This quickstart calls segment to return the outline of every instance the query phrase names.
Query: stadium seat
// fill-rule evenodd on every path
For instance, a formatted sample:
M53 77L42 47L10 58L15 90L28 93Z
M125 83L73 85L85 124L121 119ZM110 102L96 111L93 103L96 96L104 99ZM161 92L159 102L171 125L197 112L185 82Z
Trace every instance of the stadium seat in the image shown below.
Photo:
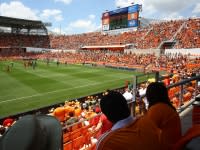
M72 140L77 138L77 137L81 136L81 128L77 129L76 130L71 132L71 138Z
M73 143L73 150L78 150L82 147L84 146L84 136L81 136L77 138L72 141Z
M63 135L63 143L69 142L71 139L71 133L69 132L65 133Z
M71 141L69 142L64 144L63 146L63 150L72 150L73 146L72 148L72 142Z

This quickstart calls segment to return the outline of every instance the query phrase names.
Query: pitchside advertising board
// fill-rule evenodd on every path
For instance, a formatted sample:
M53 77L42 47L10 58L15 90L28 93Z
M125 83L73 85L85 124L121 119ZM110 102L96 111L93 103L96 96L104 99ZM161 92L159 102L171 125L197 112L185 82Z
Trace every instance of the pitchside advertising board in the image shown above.
M142 5L137 4L127 7L117 9L112 11L108 11L102 14L102 30L105 31L118 29L125 28L134 27L138 27L138 23L139 13L141 11Z

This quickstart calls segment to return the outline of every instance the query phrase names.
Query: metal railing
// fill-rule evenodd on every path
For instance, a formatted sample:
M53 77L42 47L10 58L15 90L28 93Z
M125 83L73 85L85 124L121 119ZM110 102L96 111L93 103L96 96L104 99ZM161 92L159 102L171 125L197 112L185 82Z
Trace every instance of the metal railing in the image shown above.
M200 85L198 85L198 82L200 82L200 75L197 76L188 78L174 84L169 85L167 88L169 91L172 88L180 86L178 87L180 87L179 96L179 101L180 99L179 105L177 109L177 112L180 113L190 106L191 106L194 101L195 101L195 97L197 96L198 92L198 88L200 88ZM185 91L184 86L187 84L193 81L197 81L195 83L195 89L192 95L192 97L188 102L184 104L183 101L184 89ZM144 95L136 98L140 100L138 101L142 101L142 99L146 96ZM161 78L157 79L159 80L154 79L157 81L161 81ZM157 74L156 76L158 76Z
M180 86L180 92L179 97L180 101L179 106L177 110L179 113L181 112L191 105L193 105L191 104L195 101L194 100L198 93L198 83L200 80L200 75L194 77L192 77L188 79L185 79L177 83L169 85L167 88L169 89L175 87ZM192 96L192 98L187 104L183 105L183 99L184 89L184 85L191 82L192 81L196 81L195 86L195 90Z

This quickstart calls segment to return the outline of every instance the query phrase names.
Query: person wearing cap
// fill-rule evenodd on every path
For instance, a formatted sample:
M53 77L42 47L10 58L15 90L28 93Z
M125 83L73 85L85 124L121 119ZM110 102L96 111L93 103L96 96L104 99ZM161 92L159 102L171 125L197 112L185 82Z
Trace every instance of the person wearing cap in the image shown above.
M105 133L99 138L96 149L99 150L112 150L110 149L117 150L132 150L130 149L139 150L150 150L148 149L156 150L160 150L159 135L159 134L158 130L153 122L149 119L145 117L137 118L137 119L131 116L126 100L121 93L113 91L109 91L108 95L103 96L100 102L101 109L102 111L110 121L114 124L110 131Z
M6 118L3 122L3 126L6 127L8 127L13 126L11 125L15 122L14 119L10 118Z
M28 115L23 117L22 117L5 133L3 135L0 139L0 150L61 150L63 149L62 140L62 128L60 123L55 117L47 115Z

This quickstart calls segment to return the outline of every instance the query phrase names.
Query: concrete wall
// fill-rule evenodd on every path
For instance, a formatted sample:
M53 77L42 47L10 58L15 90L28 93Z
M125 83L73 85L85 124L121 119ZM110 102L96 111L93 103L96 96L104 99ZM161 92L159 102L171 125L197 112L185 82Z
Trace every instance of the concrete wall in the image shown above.
M191 49L165 49L165 54L169 54L169 53L173 54L180 53L186 55L190 54L193 55L199 55L200 57L200 48L193 48Z
M156 56L160 56L160 49L126 49L125 48L124 53L129 53L132 52L130 53L141 54L155 54Z

